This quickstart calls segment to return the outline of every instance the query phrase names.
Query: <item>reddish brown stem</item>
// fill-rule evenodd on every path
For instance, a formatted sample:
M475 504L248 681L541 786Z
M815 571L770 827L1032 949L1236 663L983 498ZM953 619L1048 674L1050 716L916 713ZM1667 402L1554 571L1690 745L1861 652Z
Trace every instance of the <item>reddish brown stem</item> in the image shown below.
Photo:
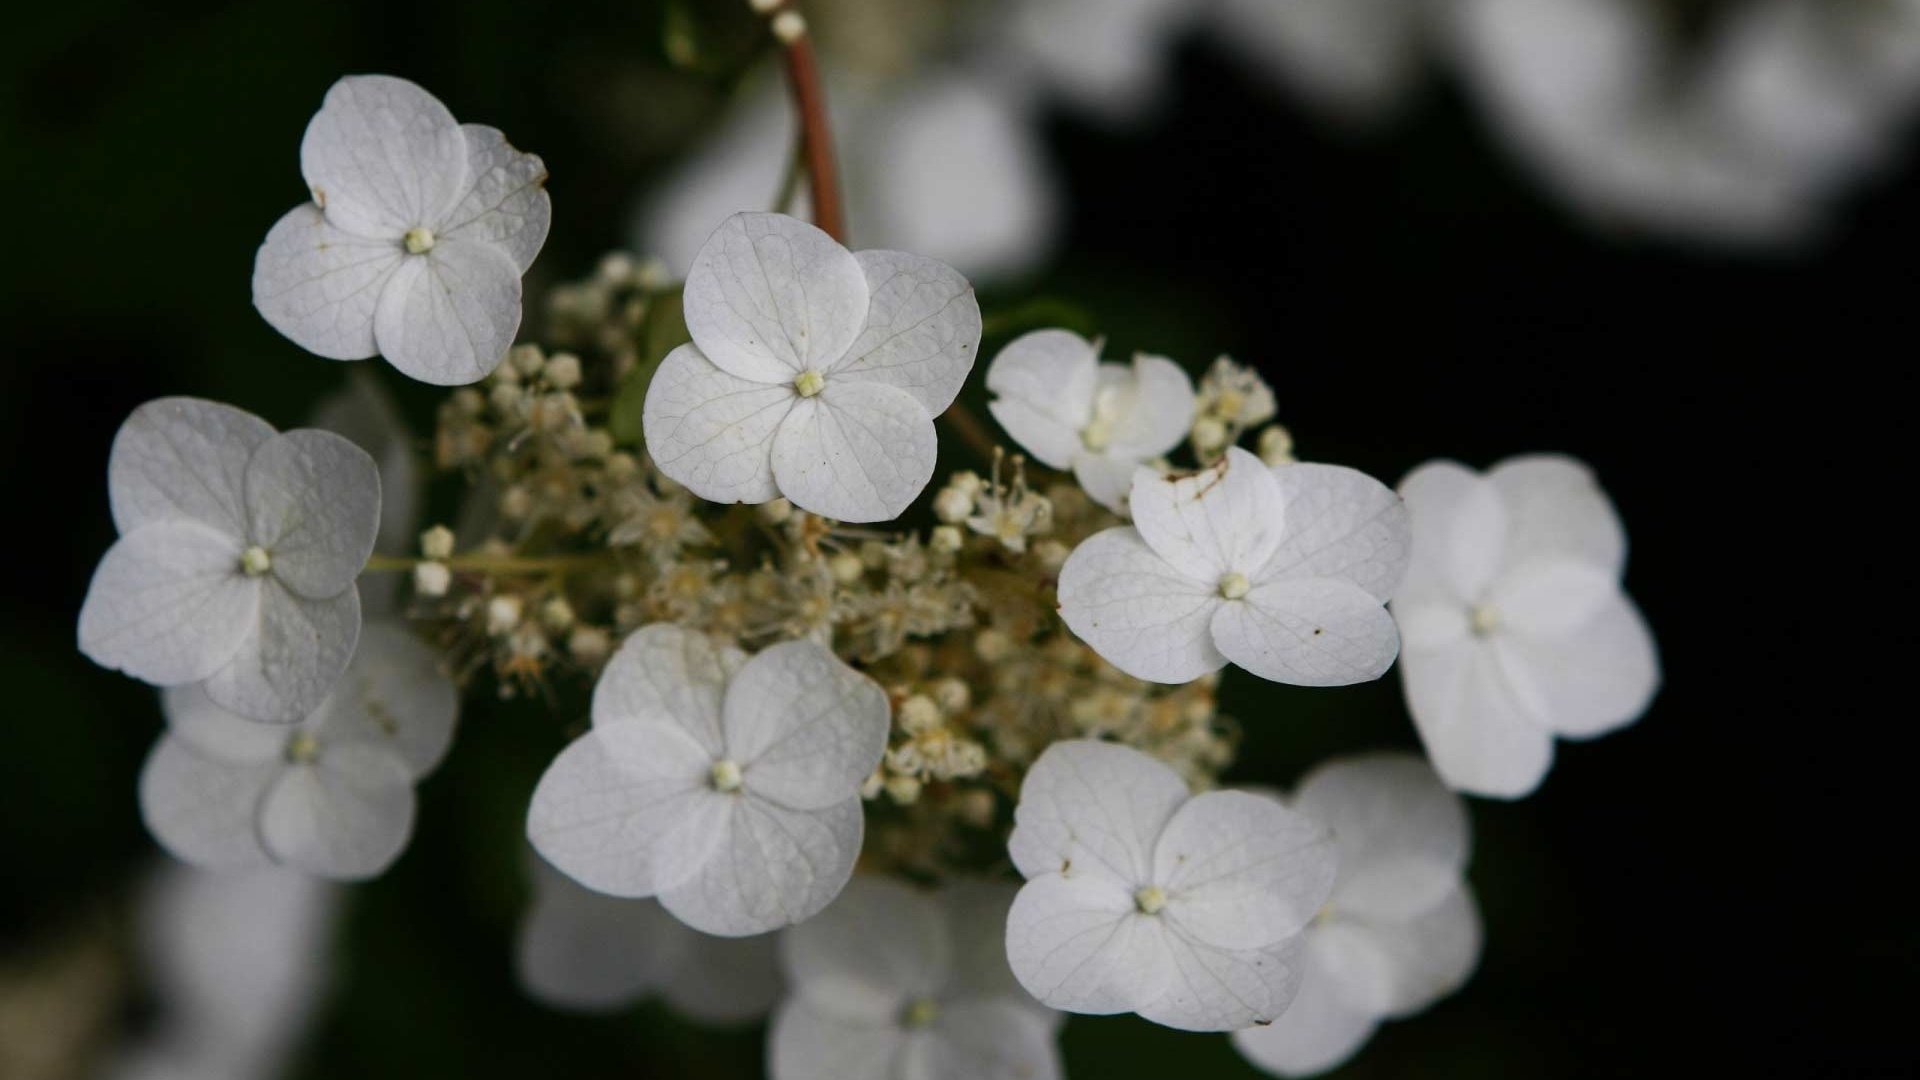
M786 67L800 125L802 146L815 225L841 243L847 242L825 99L809 31L800 33L783 46ZM798 11L790 2L781 8L779 12Z

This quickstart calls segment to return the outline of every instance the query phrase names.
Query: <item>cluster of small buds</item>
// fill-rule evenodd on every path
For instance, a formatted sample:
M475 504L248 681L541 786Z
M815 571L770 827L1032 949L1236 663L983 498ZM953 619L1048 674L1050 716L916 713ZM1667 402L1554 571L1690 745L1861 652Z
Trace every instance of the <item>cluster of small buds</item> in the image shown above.
M1197 389L1195 414L1189 439L1197 457L1203 464L1216 460L1245 433L1272 419L1277 411L1273 390L1254 369L1222 356L1214 361L1201 380Z
M665 264L656 258L640 259L619 252L604 255L591 278L558 286L549 291L547 303L547 337L559 346L608 362L612 379L618 380L640 360L641 330L658 307L660 295L671 283Z
M1009 461L997 447L990 480L984 481L973 472L958 472L935 497L935 513L943 522L956 528L963 523L976 534L992 539L1011 553L1026 553L1030 539L1052 532L1054 511L1050 498L1032 490L1026 482L1024 457L1013 455ZM1003 471L1011 470L1011 482L1003 481Z
M896 803L909 804L917 801L925 783L970 779L984 772L988 763L985 747L968 733L964 725L971 705L971 690L963 680L945 676L921 692L911 687L896 687L894 714L895 738L874 778L869 780L868 791L884 790Z

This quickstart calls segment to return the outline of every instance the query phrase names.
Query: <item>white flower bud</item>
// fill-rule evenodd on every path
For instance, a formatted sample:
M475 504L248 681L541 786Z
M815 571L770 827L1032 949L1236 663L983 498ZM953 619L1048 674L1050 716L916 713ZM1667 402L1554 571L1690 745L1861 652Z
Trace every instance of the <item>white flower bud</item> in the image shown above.
M1270 466L1276 466L1294 462L1293 441L1289 431L1282 425L1274 424L1263 429L1258 437L1257 452L1262 461Z
M840 552L833 555L828 562L829 570L836 582L842 585L850 585L858 581L865 574L866 567L862 559L858 556L848 552Z
M966 492L970 495L977 495L984 485L983 479L977 474L971 471L962 471L953 474L949 481L949 487L956 488Z
M956 797L955 804L957 814L964 822L977 828L986 828L993 823L995 811L995 802L991 792L985 789L974 788L962 792Z
M928 696L916 694L905 699L898 708L897 717L902 729L911 734L921 734L939 727L943 721L939 706Z
M454 391L451 399L456 412L469 417L478 417L485 409L485 399L479 392L471 387L462 387Z
M617 481L624 481L632 478L640 471L637 459L627 452L617 452L606 455L604 465L606 474L609 479Z
M421 533L419 540L422 555L431 560L444 560L451 556L454 550L455 538L451 530L443 525L436 525Z
M581 626L574 629L568 640L568 652L576 662L586 666L594 666L604 661L611 651L611 638L604 629L590 626Z
M886 777L882 769L876 768L873 772L861 785L860 792L863 799L870 800L878 796L885 786Z
M451 570L442 562L423 562L415 565L413 575L414 589L421 597L438 598L445 595L451 584Z
M566 631L575 621L575 612L565 598L556 596L548 600L543 606L541 612L541 620L547 627L556 632Z
M1055 540L1044 540L1033 546L1033 552L1043 569L1050 573L1057 573L1071 554L1071 549L1062 542Z
M937 492L933 505L935 515L940 520L949 524L962 523L973 514L975 507L975 490L968 490L955 486L949 486Z
M807 29L806 19L796 11L789 9L780 12L772 21L772 31L777 40L784 45L792 45L805 36Z
M964 542L964 535L956 525L948 524L935 527L930 534L929 547L936 552L946 554L953 554L960 551Z
M770 524L782 524L791 518L794 509L792 503L784 498L778 498L759 505L758 511L762 519Z
M522 520L530 514L532 507L532 498L530 493L524 486L515 485L506 489L500 497L498 507L500 513L510 520Z
M1005 659L1012 654L1014 646L1008 635L1001 631L989 627L978 632L975 638L974 646L976 655L983 661L994 663Z
M756 14L769 15L781 6L784 0L749 0L749 5Z
M523 602L519 597L511 595L500 595L492 598L488 603L486 611L486 624L488 634L496 636L505 635L519 625L523 612Z
M547 362L545 372L548 384L558 389L565 390L574 389L581 381L582 375L580 359L571 353L558 353Z
M1195 449L1202 454L1210 455L1224 448L1228 440L1228 431L1226 425L1215 416L1208 415L1198 418L1193 424L1191 438Z
M629 280L634 275L635 265L633 258L621 251L605 254L596 266L595 275L601 282L611 285L619 285Z
M530 377L538 373L546 361L540 346L532 344L521 344L513 347L508 354L508 360L519 375Z
M907 775L896 775L885 781L885 788L889 796L899 805L909 805L917 801L921 793L922 783L918 778Z
M494 386L488 397L495 411L508 415L516 415L526 397L523 390L517 383L501 382ZM505 364L501 370L506 370Z
M658 292L670 282L670 271L664 260L656 256L651 256L642 260L634 275L636 283L641 289L650 292Z
M935 701L945 713L954 714L965 712L971 706L971 691L967 683L957 677L947 677L939 680L933 686L932 695Z

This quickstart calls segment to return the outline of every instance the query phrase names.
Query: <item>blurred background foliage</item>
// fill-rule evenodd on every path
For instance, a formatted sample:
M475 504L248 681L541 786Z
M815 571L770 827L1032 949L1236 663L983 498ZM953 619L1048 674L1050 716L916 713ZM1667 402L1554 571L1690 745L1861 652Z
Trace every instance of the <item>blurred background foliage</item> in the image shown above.
M1476 801L1473 875L1489 928L1482 970L1463 992L1415 1020L1387 1025L1343 1075L1645 1075L1698 1059L1713 1071L1845 1075L1911 1069L1916 938L1908 888L1913 814L1888 755L1912 711L1910 684L1890 662L1912 635L1876 632L1855 610L1913 579L1898 499L1911 457L1873 407L1911 394L1912 253L1920 246L1920 196L1910 164L1889 171L1855 195L1836 234L1814 248L1749 258L1600 235L1572 218L1514 167L1444 78L1386 129L1361 136L1321 126L1208 41L1175 45L1166 99L1155 118L1119 129L1052 112L1041 129L1059 164L1066 216L1061 254L1043 273L983 290L989 312L1045 295L1084 309L1116 353L1150 348L1198 368L1223 351L1263 370L1305 457L1353 464L1389 481L1436 455L1483 466L1517 451L1564 450L1592 463L1622 509L1635 548L1626 582L1662 640L1667 687L1643 723L1593 745L1568 745L1540 794L1514 805ZM328 84L345 72L389 71L428 86L461 117L497 125L549 163L556 225L527 290L588 273L600 253L626 245L634 199L717 114L760 40L733 0L538 5L492 0L315 4L68 1L15 12L1 45L6 357L0 363L9 564L0 666L13 701L0 730L0 967L17 974L80 940L123 941L131 889L157 856L134 809L134 776L161 723L149 688L95 669L74 651L73 622L92 567L113 536L101 477L113 430L139 401L178 392L231 401L292 427L347 371L300 353L250 309L251 254L274 219L299 198L298 137ZM474 687L452 759L424 788L414 844L390 874L353 892L335 984L298 1076L753 1076L761 1031L708 1034L648 1006L609 1018L564 1017L527 1002L513 986L509 944L526 899L521 820L535 779L585 707L577 686L548 707L498 701ZM1369 687L1305 692L1229 676L1224 706L1248 732L1236 779L1283 785L1329 755L1415 743L1393 676ZM1223 1038L1183 1035L1130 1019L1075 1018L1064 1030L1069 1069L1077 1076L1254 1076ZM96 1049L143 1015L138 979L121 971L89 999L104 1018ZM436 394L381 371L420 433L428 432Z

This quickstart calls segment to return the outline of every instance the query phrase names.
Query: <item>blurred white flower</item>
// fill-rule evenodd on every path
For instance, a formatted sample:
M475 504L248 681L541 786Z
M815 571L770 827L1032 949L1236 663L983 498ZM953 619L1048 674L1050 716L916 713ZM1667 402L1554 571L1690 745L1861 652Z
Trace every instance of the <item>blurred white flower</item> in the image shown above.
M850 1077L899 1080L921 1077L983 1077L998 1080L1050 1080L1063 1074L1053 1040L1062 1016L1035 1003L1014 979L1005 961L1007 914L1016 889L1010 885L960 881L931 894L899 882L863 876L856 878L826 911L782 934L780 955L792 989L778 1010L769 1037L768 1067L773 1080L839 1080Z
M97 567L79 617L80 650L96 662L162 687L205 682L205 693L224 708L259 721L294 722L315 711L352 657L362 614L353 584L371 552L379 521L382 486L369 455L338 435L310 429L279 434L258 418L230 406L189 398L163 398L138 407L117 433L108 466L113 518L121 536Z
M999 47L1004 61L1079 111L1111 124L1129 121L1151 111L1165 95L1165 76L1173 40L1201 5L1185 0L1013 0L989 20L1003 33Z
M381 510L375 552L402 557L413 553L423 485L413 438L391 396L367 369L352 370L345 388L323 399L313 412L311 426L339 434L364 449L375 462L381 479ZM399 615L405 575L386 575L361 579L359 590L363 615L368 619Z
M973 366L982 326L972 287L953 270L930 259L888 251L849 252L813 226L779 214L741 213L726 220L703 248L687 278L682 306L693 341L670 352L649 384L642 422L650 455L663 473L703 498L717 502L765 502L780 496L811 512L847 522L893 520L921 493L932 474L937 450L933 418L949 406Z
M1222 43L1247 57L1265 76L1292 89L1337 120L1363 123L1378 119L1403 101L1424 64L1429 35L1428 0L1220 0L1205 8Z
M1049 329L1030 332L1009 343L994 359L987 372L987 388L997 396L988 407L1003 428L1037 460L1054 469L1072 472L1088 495L1110 509L1121 513L1137 467L1169 452L1183 441L1194 416L1195 395L1191 380L1176 363L1161 357L1137 353L1131 365L1098 362L1099 346L1067 330Z
M678 1013L704 1024L727 1025L756 1021L771 1009L780 993L775 936L768 934L742 938L716 937L689 928L652 900L614 897L588 890L535 858L534 863L534 900L520 924L516 946L516 971L522 987L535 998L555 1008L587 1012L613 1011L657 994Z
M457 123L442 103L412 82L387 76L348 76L332 85L301 142L301 168L313 198L276 222L256 255L253 279L254 305L272 326L304 348L327 359L356 360L380 354L409 377L442 386L476 382L495 368L511 346L521 320L521 277L544 244L551 214L544 163L536 156L519 152L493 127Z
M1254 1063L1281 1076L1305 1076L1327 1071L1355 1054L1383 1019L1397 1019L1420 1011L1462 986L1478 962L1482 931L1476 904L1462 877L1471 839L1464 806L1420 759L1400 753L1345 758L1318 767L1303 781L1291 804L1296 811L1331 829L1339 870L1330 898L1305 931L1304 974L1295 1003L1274 1024L1237 1031L1232 1041Z
M749 660L739 650L717 648L703 636L670 624L654 624L632 634L608 664L593 694L593 728L561 752L540 781L529 813L528 835L543 858L588 888L620 897L658 896L667 910L694 929L731 938L760 933L812 917L837 895L851 873L865 830L858 789L884 753L890 717L886 696L879 686L809 640L772 645Z
M1295 996L1301 974L1301 931L1324 902L1335 880L1335 858L1326 830L1269 798L1226 790L1191 796L1184 781L1168 766L1133 748L1078 739L1054 743L1041 755L1023 781L1009 852L1027 881L1009 913L1006 946L1011 968L1023 986L1045 1005L1073 1012L1107 1014L1133 1011L1157 1023L1188 1030L1232 1030L1277 1020Z
M1377 678L1392 663L1399 645L1392 620L1382 608L1406 569L1409 529L1405 506L1389 488L1354 470L1332 465L1293 464L1272 468L1236 446L1213 466L1181 479L1164 478L1144 468L1135 474L1130 501L1135 525L1104 530L1078 545L1061 570L1058 588L1061 615L1071 629L1114 667L1150 682L1182 683L1234 663L1263 678L1300 685L1342 685Z
M436 652L398 624L368 624L359 649L336 691L307 719L293 726L260 724L219 707L200 686L171 688L162 696L168 727L147 759L138 785L142 817L157 840L177 858L212 870L278 864L330 879L361 880L381 874L403 848L413 829L415 783L438 766L450 743L458 707L457 694Z
M1530 456L1503 461L1483 477L1453 462L1438 461L1417 468L1400 486L1413 522L1413 561L1391 607L1404 644L1401 669L1408 705L1435 768L1451 787L1476 794L1512 798L1532 792L1552 764L1554 736L1588 739L1632 722L1646 709L1660 681L1659 663L1651 631L1619 585L1627 554L1624 530L1609 500L1584 465L1566 457Z

